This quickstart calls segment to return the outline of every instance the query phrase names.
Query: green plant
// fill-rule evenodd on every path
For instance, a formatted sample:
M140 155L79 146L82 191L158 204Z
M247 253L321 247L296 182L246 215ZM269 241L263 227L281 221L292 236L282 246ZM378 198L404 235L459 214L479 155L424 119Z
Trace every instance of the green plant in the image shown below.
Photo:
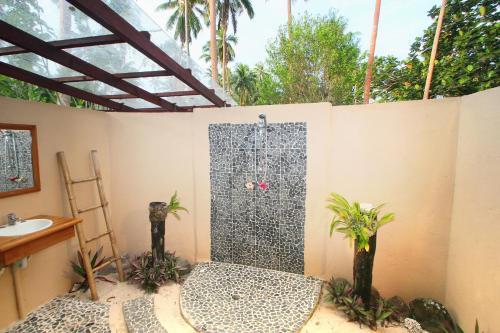
M390 213L383 215L379 220L378 217L383 204L373 207L362 207L358 201L351 204L342 196L336 193L331 193L329 199L327 208L333 211L335 215L332 220L330 226L330 236L332 236L334 231L342 233L349 239L352 245L352 241L358 241L358 250L370 251L369 244L369 238L375 234L380 228L394 219L394 213Z
M158 288L170 280L179 283L186 274L189 273L191 267L188 262L178 257L176 257L174 253L166 252L163 260L156 260L153 264L153 257L151 252L146 252L135 258L131 263L131 271L129 275L130 282L140 285L140 287L148 293L157 292Z
M395 309L392 304L380 297L376 298L369 308L365 308L361 298L353 293L353 290L350 283L346 280L342 278L333 278L327 283L326 290L325 300L336 305L337 309L343 312L347 317L349 321L357 322L361 325L367 325L370 329L375 330L380 326L386 326L392 323L399 323L399 321L393 316Z
M380 228L394 219L394 214L390 213L383 215L379 220L378 216L383 205L379 205L374 207L370 204L361 204L358 202L349 203L344 197L336 193L331 193L329 198L327 208L334 212L334 216L331 221L330 226L330 236L332 236L334 231L342 233L349 239L352 247L353 240L355 245L355 251L353 267L353 294L361 297L367 311L371 304L372 289L371 285L372 281L373 266L376 248L376 242L377 232Z
M74 272L78 275L83 278L83 280L76 289L72 289L73 292L80 290L87 291L89 287L87 275L84 266L82 253L79 250L77 254L78 256L78 262L72 261L71 260L71 264ZM88 253L89 258L91 258L90 262L92 269L94 269L99 266L105 261L110 258L102 257L103 247L100 247L93 255L91 250ZM110 280L103 276L98 276L97 273L94 277L95 280L99 280L109 282L114 284L117 282Z
M342 300L342 297L350 295L352 288L351 284L345 279L341 278L337 278L332 277L329 282L327 282L326 286L326 290L325 301L335 304L340 304Z
M178 211L183 211L188 212L188 210L180 205L180 203L177 196L177 192L175 192L172 196L167 206L167 214L171 214L178 220L180 220L180 216L178 215Z

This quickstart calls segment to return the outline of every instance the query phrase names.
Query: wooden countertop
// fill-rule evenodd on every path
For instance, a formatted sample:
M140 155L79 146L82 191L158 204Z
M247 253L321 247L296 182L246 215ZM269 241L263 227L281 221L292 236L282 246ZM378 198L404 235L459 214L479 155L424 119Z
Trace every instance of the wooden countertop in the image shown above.
M53 221L52 226L43 230L25 235L20 236L4 237L0 237L0 254L11 250L35 241L39 240L43 238L47 238L53 234L59 233L73 226L78 223L82 222L82 218L64 217L45 215L38 215L27 219L49 219ZM0 255L0 262L2 261Z

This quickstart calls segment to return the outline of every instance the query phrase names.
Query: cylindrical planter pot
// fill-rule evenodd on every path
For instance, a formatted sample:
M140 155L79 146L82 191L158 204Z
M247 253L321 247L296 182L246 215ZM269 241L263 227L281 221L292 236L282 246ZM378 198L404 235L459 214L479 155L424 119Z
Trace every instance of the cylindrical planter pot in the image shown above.
M167 214L167 202L151 202L149 205L149 217L151 224L151 230L152 252L153 262L156 262L158 260L164 260L165 248L165 244L164 240L165 234L165 221Z
M376 246L376 239L377 235L376 233L369 238L369 249L368 253L365 249L359 249L358 245L358 241L355 241L353 273L353 293L361 298L366 309L370 306L371 298L372 275Z

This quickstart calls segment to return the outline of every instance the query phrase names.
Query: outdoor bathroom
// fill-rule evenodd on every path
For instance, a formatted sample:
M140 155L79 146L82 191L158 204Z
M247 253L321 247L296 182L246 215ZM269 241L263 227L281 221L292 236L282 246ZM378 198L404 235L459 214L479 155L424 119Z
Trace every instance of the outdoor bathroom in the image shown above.
M494 333L499 328L500 262L498 237L500 213L500 77L498 69L498 0L469 0L369 1L362 5L351 1L177 0L0 0L0 332L9 333L329 333L333 332Z
M395 212L395 220L379 230L372 282L383 297L401 296L407 302L419 297L432 298L446 305L451 314L469 331L477 318L492 333L497 325L495 292L497 273L491 253L495 252L495 197L498 161L498 118L495 111L500 90L495 89L461 98L354 106L333 107L327 103L196 110L192 113L148 114L99 113L83 110L73 112L61 106L2 98L1 118L4 123L28 123L37 125L41 191L1 199L2 215L12 212L23 218L39 215L72 216L56 154L64 150L73 176L85 177L92 173L89 160L89 150L97 149L119 251L130 259L152 248L148 206L151 201L169 201L174 191L187 212L179 211L180 220L169 214L165 227L165 248L193 264L205 291L220 289L221 278L228 283L238 272L202 271L206 262L243 264L249 270L240 275L238 296L251 300L259 295L245 295L250 285L264 286L281 274L307 277L299 283L329 280L332 276L352 279L353 247L338 233L328 236L332 212L325 208L330 192L338 192L350 199L374 203L387 203L382 212ZM154 306L142 298L145 294L139 287L129 282L113 284L97 280L100 311L109 311L109 328L114 332L126 332L122 306L132 299L144 301L132 313L148 313L168 332L194 332L197 323L179 308L180 297L185 284L197 287L189 278L182 284L168 283L153 294ZM26 266L20 270L24 307L29 312L66 293L80 278L72 272L71 263L79 247L75 238L31 255ZM299 320L303 332L359 331L359 324L348 322L343 314L325 302L325 285L320 298L315 299L315 286L287 290L281 283L280 301L293 299L301 289L306 291L307 316ZM6 328L19 319L10 268L6 268L1 277L1 325ZM104 232L101 211L84 214L85 232L90 235ZM83 184L78 188L81 206L89 206L99 200L93 186ZM259 130L259 114L266 114L267 136L263 143ZM252 270L262 268L262 272L275 272L268 280L252 276ZM278 233L258 233L262 224L266 227L278 227ZM267 171L260 150L266 140L267 144ZM97 243L110 256L109 242L103 241ZM297 183L290 190L284 181L297 178ZM264 222L259 221L259 208L269 216ZM263 180L269 185L265 193L258 185ZM393 327L378 329L397 332L405 328ZM109 270L108 278L118 282L118 277ZM211 313L209 317L220 318L222 310ZM252 191L246 187L248 180L256 183ZM219 159L219 152L227 152L232 156ZM199 289L192 297L207 297ZM281 327L286 331L293 331L288 322ZM207 295L217 303L217 292ZM242 204L234 199L242 197L249 202ZM250 154L240 162L240 152ZM292 238L296 246L288 246L286 241ZM79 297L89 301L88 291ZM217 203L221 196L231 202ZM138 312L141 306L154 311ZM248 230L240 228L250 222Z

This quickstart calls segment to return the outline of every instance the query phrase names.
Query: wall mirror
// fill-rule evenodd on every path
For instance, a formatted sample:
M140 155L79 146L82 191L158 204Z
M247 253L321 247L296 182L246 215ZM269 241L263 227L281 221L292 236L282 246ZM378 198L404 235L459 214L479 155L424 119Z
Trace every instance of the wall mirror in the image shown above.
M38 191L41 189L40 182L37 142L37 133L35 125L25 125L0 123L0 198Z

